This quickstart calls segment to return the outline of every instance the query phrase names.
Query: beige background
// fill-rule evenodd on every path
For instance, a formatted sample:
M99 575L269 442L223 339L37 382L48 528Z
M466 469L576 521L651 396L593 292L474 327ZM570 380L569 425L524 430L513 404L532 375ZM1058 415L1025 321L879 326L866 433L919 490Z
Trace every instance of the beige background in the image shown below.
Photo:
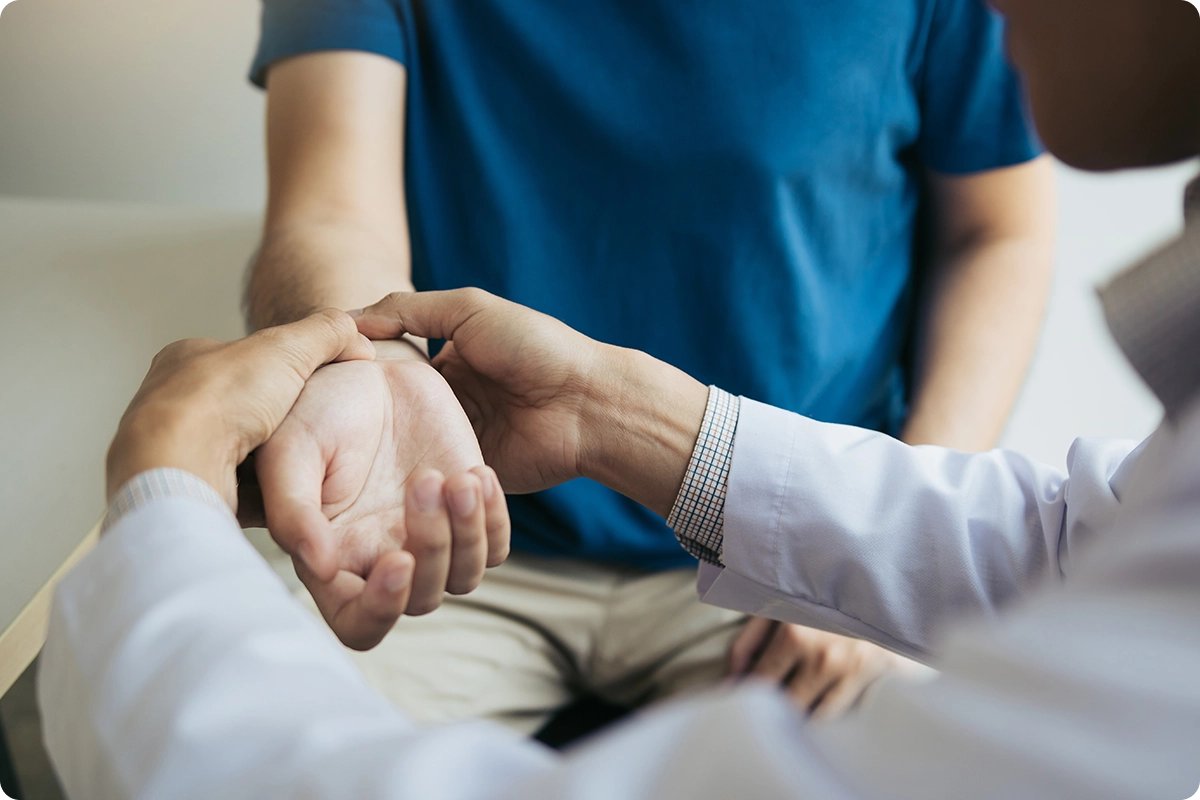
M246 79L257 36L259 6L257 0L16 0L0 14L0 194L175 203L257 210L264 196L261 145L262 96Z

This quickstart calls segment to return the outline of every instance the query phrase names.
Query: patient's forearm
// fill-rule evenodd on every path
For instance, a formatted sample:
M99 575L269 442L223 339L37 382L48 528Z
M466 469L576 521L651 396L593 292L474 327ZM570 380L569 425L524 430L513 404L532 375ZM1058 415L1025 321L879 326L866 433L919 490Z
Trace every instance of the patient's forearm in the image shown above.
M407 255L403 250L366 228L347 220L330 221L299 221L273 226L266 231L260 250L250 270L244 300L249 324L256 329L291 322L322 308L333 307L349 310L372 304L391 291L412 291Z
M365 307L393 291L412 291L407 254L402 247L351 221L338 220L329 222L307 221L275 226L268 230L248 276L244 302L248 327L253 330L288 323L304 317L319 309L331 307L346 310ZM381 343L380 358L427 358L427 345L424 339L405 335L403 343Z

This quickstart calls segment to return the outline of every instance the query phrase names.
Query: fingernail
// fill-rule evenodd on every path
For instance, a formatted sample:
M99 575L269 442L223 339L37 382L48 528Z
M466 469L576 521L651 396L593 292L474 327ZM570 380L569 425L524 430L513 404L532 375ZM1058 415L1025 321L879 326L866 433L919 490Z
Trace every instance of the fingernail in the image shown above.
M442 488L440 480L430 477L417 482L414 493L418 509L425 513L434 513L440 510L442 505Z
M389 570L385 577L384 582L385 589L389 592L394 594L400 592L408 585L410 578L410 572L407 567L397 566Z
M482 492L485 500L490 500L494 494L497 485L495 476L489 475L482 480Z
M365 308L358 308L346 312L348 315L355 318L361 316L364 312Z
M477 496L474 487L466 487L450 493L449 502L454 515L460 517L465 517L471 515L475 510L477 503Z

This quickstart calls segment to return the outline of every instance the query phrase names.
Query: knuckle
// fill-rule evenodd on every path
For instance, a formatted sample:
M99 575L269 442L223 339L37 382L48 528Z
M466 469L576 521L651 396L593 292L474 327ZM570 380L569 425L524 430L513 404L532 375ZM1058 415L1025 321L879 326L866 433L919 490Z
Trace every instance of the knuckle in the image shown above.
M493 549L488 563L488 567L494 567L504 563L507 559L510 553L510 547L507 543L502 546Z
M435 532L427 532L410 538L406 547L413 556L419 559L426 559L440 557L447 555L452 547L452 537L449 531L439 530Z
M446 590L449 594L458 596L468 594L474 591L481 583L481 579L475 575L469 577L452 579L448 584Z
M436 610L440 607L442 600L440 596L433 599L427 600L417 600L411 601L405 612L406 616L423 616Z
M474 524L464 521L464 523L453 526L451 537L453 550L456 558L476 558L481 561L485 558L488 551L488 543L486 531L481 524Z
M491 296L487 291L477 287L467 287L462 290L462 299L465 304L472 306L478 306L486 303Z
M162 348L154 357L151 364L171 363L186 359L194 354L208 350L220 344L215 340L207 338L190 338L174 342Z
M357 327L352 318L344 312L338 309L332 308L328 308L317 312L335 332L342 336L348 336L357 332Z
M488 292L477 287L468 287L461 290L458 299L458 305L459 317L464 320L472 318L476 314L490 306L495 297Z
M157 363L177 356L187 348L189 342L194 340L181 340L169 344L160 349L155 355L153 359L153 363Z
M850 663L848 658L844 655L836 652L826 659L824 671L828 674L834 674L839 675L848 673Z

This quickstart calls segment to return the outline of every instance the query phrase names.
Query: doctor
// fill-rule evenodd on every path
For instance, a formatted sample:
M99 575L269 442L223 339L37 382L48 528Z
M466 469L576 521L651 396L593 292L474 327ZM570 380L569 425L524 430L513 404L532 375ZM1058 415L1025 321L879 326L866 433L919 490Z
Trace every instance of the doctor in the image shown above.
M662 708L562 757L484 721L420 729L365 685L333 638L297 605L244 540L231 510L236 463L271 434L300 391L300 379L326 360L371 356L336 311L230 345L182 344L155 362L110 451L110 525L99 547L59 588L39 684L49 750L70 795L78 797L548 797L963 798L1186 798L1200 779L1200 317L1200 217L1182 238L1112 282L1101 295L1113 335L1167 409L1163 427L1143 445L1077 441L1065 475L1008 452L968 455L932 447L910 448L880 434L818 423L709 388L642 354L599 344L544 316L477 291L392 296L358 316L358 329L372 338L410 333L450 340L438 359L508 491L530 491L583 475L599 480L668 517L682 544L705 562L699 587L706 602L861 636L938 665L944 674L925 685L883 682L866 705L844 721L810 728L778 691L756 686ZM1059 155L1083 167L1104 168L1159 163L1200 153L1200 18L1183 0L1006 0L1014 56L1026 72L1044 139ZM402 605L414 564L406 553L389 550L369 573L361 604L386 616Z

